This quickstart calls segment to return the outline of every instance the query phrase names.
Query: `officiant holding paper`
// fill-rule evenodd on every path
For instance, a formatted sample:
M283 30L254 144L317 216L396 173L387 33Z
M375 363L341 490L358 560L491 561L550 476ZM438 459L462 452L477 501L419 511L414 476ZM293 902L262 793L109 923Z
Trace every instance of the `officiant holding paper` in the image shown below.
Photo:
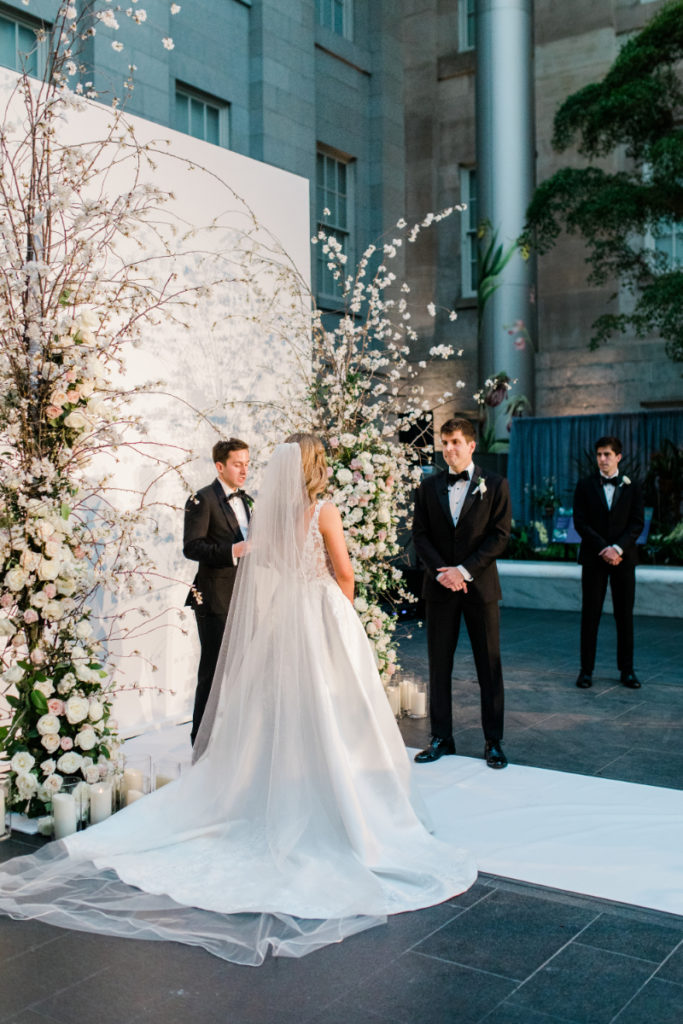
M185 557L199 563L198 570L187 597L185 604L192 607L195 614L201 650L194 707L191 739L194 743L209 695L223 636L239 560L246 552L246 543L252 500L243 489L249 466L249 449L247 443L236 438L216 442L211 452L217 475L215 481L192 494L185 505L183 552Z

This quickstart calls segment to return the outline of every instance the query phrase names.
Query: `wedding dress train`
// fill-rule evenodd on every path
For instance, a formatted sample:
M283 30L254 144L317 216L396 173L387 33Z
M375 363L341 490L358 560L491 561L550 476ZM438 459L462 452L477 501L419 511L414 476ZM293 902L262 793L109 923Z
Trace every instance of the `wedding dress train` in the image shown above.
M217 955L237 963L260 964L270 948L274 954L297 956L384 921L387 915L434 905L470 887L477 873L469 854L436 840L425 826L423 811L411 786L411 765L378 676L372 650L357 615L334 580L318 525L320 502L307 519L298 444L279 445L268 468L251 525L252 552L241 567L211 696L195 748L195 764L184 776L94 827L0 867L0 911L17 918L34 917L65 927L140 938L169 939L202 946Z

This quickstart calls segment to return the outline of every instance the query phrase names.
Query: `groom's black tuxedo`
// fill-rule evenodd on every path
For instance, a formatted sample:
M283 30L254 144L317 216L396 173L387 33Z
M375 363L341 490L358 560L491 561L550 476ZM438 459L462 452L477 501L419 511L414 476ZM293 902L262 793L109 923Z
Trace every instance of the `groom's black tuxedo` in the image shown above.
M188 499L185 507L183 553L185 557L199 563L198 570L185 603L193 608L196 617L201 649L191 737L194 741L209 694L225 626L237 570L232 554L232 545L244 539L233 505L240 497L228 501L220 482L217 478L213 483L199 490ZM250 512L249 499L243 502L248 519Z
M432 735L448 740L452 735L451 676L461 617L464 617L471 643L481 692L482 727L487 741L497 743L502 740L504 703L499 634L500 617L498 603L501 593L495 559L506 550L511 526L511 508L507 481L496 474L485 472L476 465L455 527L449 504L447 470L426 478L417 490L413 530L415 548L424 566L423 595L426 602L427 633L430 674L430 707ZM452 592L437 581L437 570L444 566L461 566L473 577L466 592Z
M598 630L608 579L610 584L617 632L617 665L622 674L633 671L633 608L635 596L635 567L637 560L636 541L642 530L644 521L643 497L640 485L635 481L626 482L620 473L616 483L611 507L609 509L599 472L595 472L578 483L575 491L573 509L574 525L581 539L579 559L582 569L581 664L582 672L590 675L594 667ZM599 554L605 548L616 544L623 552L621 564L610 566Z

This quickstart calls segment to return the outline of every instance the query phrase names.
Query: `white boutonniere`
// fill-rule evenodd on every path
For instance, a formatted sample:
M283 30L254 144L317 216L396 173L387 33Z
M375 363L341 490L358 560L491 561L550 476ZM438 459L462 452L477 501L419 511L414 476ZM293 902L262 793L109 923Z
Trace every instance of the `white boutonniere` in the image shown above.
M623 476L619 486L630 485L631 481L629 477L625 475L626 476Z
M487 490L484 477L479 477L477 486L473 493L475 494L479 494L480 499L483 497Z

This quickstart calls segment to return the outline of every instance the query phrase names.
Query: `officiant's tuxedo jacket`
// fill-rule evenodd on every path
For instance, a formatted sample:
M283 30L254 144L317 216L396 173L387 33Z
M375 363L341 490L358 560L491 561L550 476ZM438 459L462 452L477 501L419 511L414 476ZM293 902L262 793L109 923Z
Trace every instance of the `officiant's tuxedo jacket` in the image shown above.
M471 482L455 527L449 505L447 470L428 477L420 484L416 494L413 530L415 548L425 568L422 595L427 601L446 602L454 599L455 594L436 581L438 567L462 565L472 577L472 583L468 582L466 600L470 603L484 604L500 600L501 592L496 560L506 550L511 528L511 511L508 482L496 474L485 472L475 464Z
M232 557L232 545L244 539L239 523L218 478L213 483L199 490L189 498L185 506L183 552L184 556L199 563L198 570L185 603L193 607L198 614L227 616L237 570ZM202 602L197 602L194 591L201 593Z
M579 554L579 564L586 566L599 561L599 552L608 546L617 545L623 550L623 563L635 566L637 559L636 541L642 530L644 522L644 512L642 490L637 480L625 483L622 474L618 476L611 508L607 504L599 471L578 482L574 495L573 516L575 528L581 539Z

